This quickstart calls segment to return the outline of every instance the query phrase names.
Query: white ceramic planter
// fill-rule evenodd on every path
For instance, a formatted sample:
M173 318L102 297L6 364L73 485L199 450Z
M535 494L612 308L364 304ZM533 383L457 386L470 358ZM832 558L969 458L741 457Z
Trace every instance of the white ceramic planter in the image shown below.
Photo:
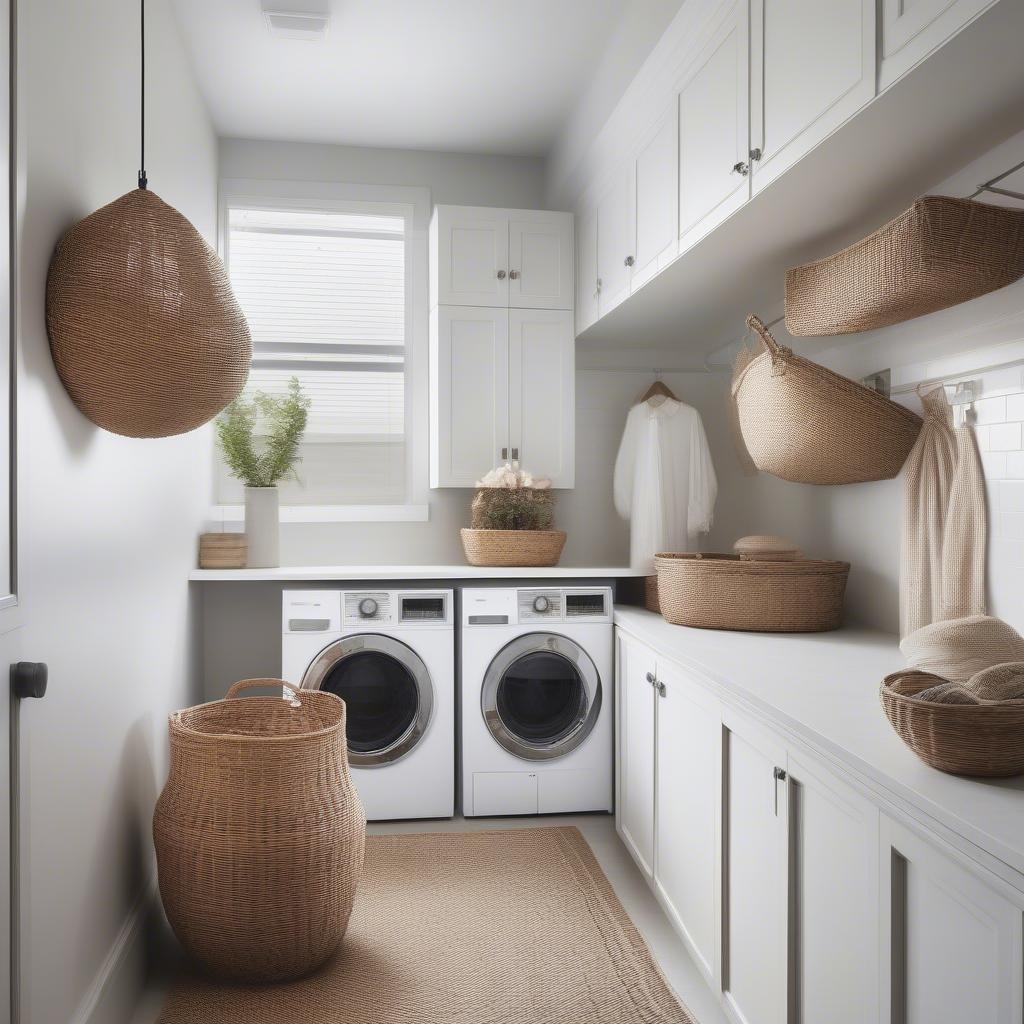
M248 554L247 565L251 568L261 568L276 567L280 565L279 546L279 493L277 487L245 487L245 529L248 545Z

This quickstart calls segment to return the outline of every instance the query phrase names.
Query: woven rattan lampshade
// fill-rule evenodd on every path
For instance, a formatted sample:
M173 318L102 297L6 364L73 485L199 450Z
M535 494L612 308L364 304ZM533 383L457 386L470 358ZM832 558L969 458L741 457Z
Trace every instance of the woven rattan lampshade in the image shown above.
M51 262L47 286L47 327L57 372L74 403L91 421L111 432L132 437L163 437L187 432L210 420L240 393L247 378L252 351L247 321L233 293L222 261L187 219L149 190L141 187L117 199L73 226L60 240Z

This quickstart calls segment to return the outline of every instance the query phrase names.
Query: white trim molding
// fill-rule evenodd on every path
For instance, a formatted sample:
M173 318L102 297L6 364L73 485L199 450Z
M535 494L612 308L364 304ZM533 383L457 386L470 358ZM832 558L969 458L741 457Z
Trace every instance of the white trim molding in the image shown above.
M282 506L280 510L280 521L284 524L331 523L339 522L429 522L429 504L366 505L302 505ZM225 504L212 506L209 515L210 522L222 523L224 527L244 524L244 505L232 505Z

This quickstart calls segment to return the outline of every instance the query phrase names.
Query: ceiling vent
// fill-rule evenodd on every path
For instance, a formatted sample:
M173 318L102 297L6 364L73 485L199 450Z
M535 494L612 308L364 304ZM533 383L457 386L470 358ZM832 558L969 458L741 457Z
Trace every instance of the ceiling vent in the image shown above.
M265 10L264 14L268 27L272 34L285 38L299 39L311 41L321 39L326 33L329 21L329 15L324 13L274 10Z

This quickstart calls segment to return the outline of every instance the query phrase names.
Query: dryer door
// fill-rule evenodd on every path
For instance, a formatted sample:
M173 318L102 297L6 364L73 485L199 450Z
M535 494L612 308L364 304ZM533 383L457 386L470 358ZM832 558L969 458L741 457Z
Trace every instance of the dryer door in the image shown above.
M350 764L357 767L378 767L395 762L413 750L424 734L429 723L433 704L433 689L427 668L415 651L394 638L375 634L361 634L344 638L326 647L309 666L302 680L302 687L332 692L346 702L346 729Z
M517 637L498 652L485 674L481 696L481 709L488 729L499 744L514 755L529 761L549 760L563 756L585 740L598 718L602 699L601 679L590 656L575 642L558 634L539 632Z

